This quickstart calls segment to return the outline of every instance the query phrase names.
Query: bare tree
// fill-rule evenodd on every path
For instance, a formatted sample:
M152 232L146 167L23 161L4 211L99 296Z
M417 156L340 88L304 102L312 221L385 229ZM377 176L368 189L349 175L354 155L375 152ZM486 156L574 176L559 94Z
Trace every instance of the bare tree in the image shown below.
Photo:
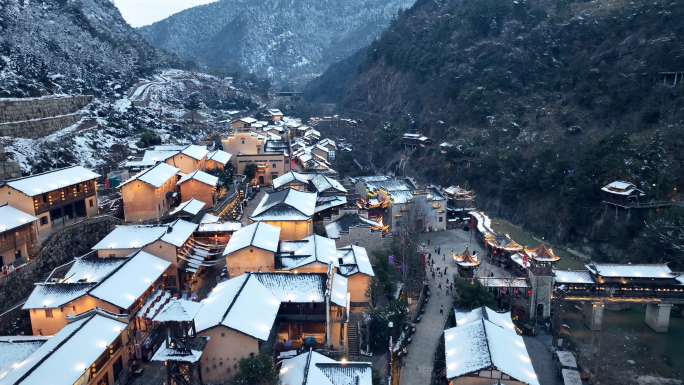
M405 290L412 292L416 292L421 289L424 275L422 260L422 252L419 252L420 245L419 240L419 233L425 230L425 208L421 205L414 202L409 202L405 205L405 209L401 214L401 220L396 227L396 231L399 239L395 241L394 247L402 262L402 280Z

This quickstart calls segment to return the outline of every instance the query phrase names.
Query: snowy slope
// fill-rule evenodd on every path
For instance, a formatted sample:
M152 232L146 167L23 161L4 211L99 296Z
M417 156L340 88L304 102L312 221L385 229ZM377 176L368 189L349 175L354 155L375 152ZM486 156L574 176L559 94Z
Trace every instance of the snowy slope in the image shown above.
M414 4L413 0L221 0L217 2L189 9L159 22L139 29L143 36L154 45L165 48L206 68L241 68L276 80L320 72L330 64L347 56L367 44L381 33L400 8L405 9Z
M99 95L107 94L114 95L114 90L129 85L134 77L150 73L155 67L181 64L177 57L152 47L133 29L124 21L116 7L108 0L0 0L0 97L22 97L56 93L87 93Z

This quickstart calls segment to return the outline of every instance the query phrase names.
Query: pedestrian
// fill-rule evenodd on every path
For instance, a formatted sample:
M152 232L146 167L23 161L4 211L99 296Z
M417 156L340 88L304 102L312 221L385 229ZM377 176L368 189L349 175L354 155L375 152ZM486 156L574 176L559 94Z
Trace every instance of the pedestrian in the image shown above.
M449 293L449 289L447 286L446 290L446 294L448 297Z
M440 314L443 314L443 305L440 305Z
M428 253L428 261L431 257L431 253Z
M440 289L441 291L442 286L440 282L438 285L438 289Z
M446 255L444 253L443 255L443 261L445 261L445 259Z
M439 254L441 250L442 249L438 246L437 250L437 254Z
M428 245L430 245L430 239L428 239Z
M445 275L446 274L448 269L448 266L446 266L444 270Z
M453 283L451 283L450 286L450 290L454 291L453 290Z
M446 280L446 284L449 284L449 280L447 276Z
M435 279L435 273L436 272L432 271L432 278Z

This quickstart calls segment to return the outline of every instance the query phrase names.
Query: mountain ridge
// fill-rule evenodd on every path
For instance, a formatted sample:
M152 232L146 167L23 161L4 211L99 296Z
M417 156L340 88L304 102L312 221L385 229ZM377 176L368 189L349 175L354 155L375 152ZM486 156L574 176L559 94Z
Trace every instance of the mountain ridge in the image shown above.
M180 56L196 62L205 69L221 68L246 70L277 80L282 80L321 72L331 63L354 52L380 34L400 8L404 8L413 4L413 0L353 0L341 2L332 0L313 1L271 0L222 0L185 10L166 19L137 29L150 43L176 53Z

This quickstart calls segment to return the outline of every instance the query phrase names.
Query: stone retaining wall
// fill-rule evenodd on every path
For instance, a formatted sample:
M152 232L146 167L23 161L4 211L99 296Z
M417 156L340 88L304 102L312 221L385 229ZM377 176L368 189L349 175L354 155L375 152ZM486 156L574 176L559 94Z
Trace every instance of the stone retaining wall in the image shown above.
M22 175L21 169L19 164L15 162L8 162L6 156L4 147L0 146L0 182L6 179L21 177Z
M89 95L81 96L66 96L20 99L0 99L0 124L5 123L18 122L30 120L41 119L72 114L84 107L94 100L94 96Z
M38 119L19 122L7 123L0 124L0 136L5 136L35 139L47 136L55 132L78 123L82 118L82 114L71 114L55 117Z
M99 216L81 221L57 231L45 242L37 256L31 257L31 262L19 270L4 277L0 278L0 309L9 309L29 296L33 289L34 283L40 281L54 269L59 266L70 261L75 257L85 254L98 242L113 230L115 226L123 224L123 220L109 216ZM19 316L29 315L25 312L18 309L0 318L0 335L10 328Z

